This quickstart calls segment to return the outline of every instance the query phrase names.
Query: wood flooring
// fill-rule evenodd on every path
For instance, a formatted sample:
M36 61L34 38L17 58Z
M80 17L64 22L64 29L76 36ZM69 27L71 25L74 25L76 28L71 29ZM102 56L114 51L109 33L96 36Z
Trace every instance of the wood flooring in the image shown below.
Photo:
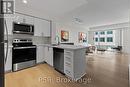
M87 67L86 72L87 74L81 79L76 82L76 81L71 80L65 76L58 72L53 69L53 67L52 67L47 64L40 64L35 66L31 68L26 69L16 72L9 73L5 75L5 87L128 87L128 66L130 62L129 61L130 56L126 54L115 53L111 52L106 52L104 53L97 53L86 55L86 65Z

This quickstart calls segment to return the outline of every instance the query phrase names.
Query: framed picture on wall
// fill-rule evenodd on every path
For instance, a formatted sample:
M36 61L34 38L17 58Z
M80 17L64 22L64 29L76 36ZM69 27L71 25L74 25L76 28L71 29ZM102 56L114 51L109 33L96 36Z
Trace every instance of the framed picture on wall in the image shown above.
M87 34L82 32L79 32L79 43L87 42Z
M69 32L67 31L61 30L61 42L65 42L69 41Z

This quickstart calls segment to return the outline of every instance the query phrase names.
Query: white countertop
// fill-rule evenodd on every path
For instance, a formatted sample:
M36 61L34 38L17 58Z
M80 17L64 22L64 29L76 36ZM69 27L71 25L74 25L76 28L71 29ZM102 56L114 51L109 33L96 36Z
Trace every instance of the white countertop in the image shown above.
M88 47L83 46L73 45L60 45L56 46L52 46L55 48L67 49L74 50L82 49L86 49Z
M47 46L52 47L52 45L50 44L36 44L36 46Z
M82 49L86 49L87 47L88 46L75 45L62 45L64 44L60 45L58 45L54 46L56 45L46 44L37 44L37 46L47 46L55 48L68 49L73 50Z

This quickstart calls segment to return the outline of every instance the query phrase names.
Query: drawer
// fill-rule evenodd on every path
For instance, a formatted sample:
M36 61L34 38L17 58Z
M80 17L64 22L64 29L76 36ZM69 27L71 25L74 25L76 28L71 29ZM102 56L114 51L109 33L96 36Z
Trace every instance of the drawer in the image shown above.
M72 62L72 58L68 56L65 56L64 58L66 63L67 62L73 63Z
M71 69L72 68L72 64L68 62L65 62L65 68L67 68L67 67Z
M72 57L73 57L73 51L71 51L65 50L64 52L65 56Z
M72 68L73 68L71 63L65 62L64 65L64 71L67 70L72 72Z

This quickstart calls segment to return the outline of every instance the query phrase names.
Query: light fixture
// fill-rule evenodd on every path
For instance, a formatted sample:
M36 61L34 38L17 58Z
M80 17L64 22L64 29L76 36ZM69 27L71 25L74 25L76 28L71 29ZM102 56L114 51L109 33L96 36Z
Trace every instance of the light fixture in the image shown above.
M77 23L82 24L84 22L82 20L76 17L75 19L74 17L74 22Z
M17 22L17 24L20 24L20 22Z
M23 3L27 4L27 0L22 0Z

